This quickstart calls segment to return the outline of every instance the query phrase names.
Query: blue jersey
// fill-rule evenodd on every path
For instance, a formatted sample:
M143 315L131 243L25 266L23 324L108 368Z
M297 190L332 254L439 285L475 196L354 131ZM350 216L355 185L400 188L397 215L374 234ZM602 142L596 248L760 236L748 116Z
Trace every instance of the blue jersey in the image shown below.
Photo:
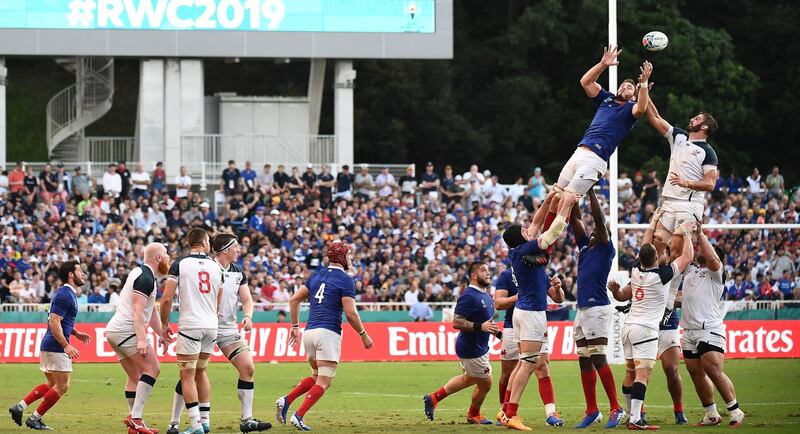
M506 290L508 293L508 298L517 295L518 291L516 286L513 282L511 269L506 269L500 274L496 280L495 285L496 290ZM512 306L505 310L504 328L513 328L513 324L512 317L513 319L514 306Z
M78 310L78 305L77 298L73 289L69 285L64 285L57 289L51 302L49 313L61 316L62 320L60 322L64 337L69 341L71 335L73 330ZM53 336L49 325L41 343L40 350L48 352L64 353L64 349Z
M484 322L489 321L493 318L495 310L492 297L488 292L480 290L470 285L466 288L457 301L454 313L467 320L473 322ZM456 341L455 348L457 356L464 359L480 357L487 353L489 348L488 345L490 334L482 331L462 331L459 332Z
M677 310L673 310L666 323L662 322L659 326L659 330L677 330L679 326L679 318L677 314Z
M576 240L579 250L579 257L577 279L577 308L584 308L609 305L610 301L608 297L606 286L608 277L616 251L610 240L606 246L599 242L593 246L589 246L589 238L585 235L580 239Z
M348 297L355 298L356 294L354 280L341 269L332 267L327 267L312 275L306 284L310 292L310 309L305 330L323 328L341 334L341 327L343 310L342 297Z
M547 307L547 291L549 287L549 281L543 266L530 266L523 262L523 257L527 255L537 255L540 251L537 240L531 240L509 251L509 258L511 261L512 281L516 285L518 292L518 299L515 307L521 309L529 311L545 311Z
M620 104L615 101L615 95L602 88L597 96L592 99L599 106L595 115L579 144L585 146L607 161L621 142L633 128L637 120L632 113L634 102L630 101Z

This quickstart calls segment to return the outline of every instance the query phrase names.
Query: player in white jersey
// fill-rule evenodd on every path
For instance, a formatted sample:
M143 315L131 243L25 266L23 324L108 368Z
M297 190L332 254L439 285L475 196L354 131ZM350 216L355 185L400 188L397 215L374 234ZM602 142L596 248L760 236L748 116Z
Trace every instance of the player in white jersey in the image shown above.
M670 146L670 154L669 175L662 192L663 201L662 206L663 214L656 227L654 243L659 253L667 243L676 254L682 250L679 244L671 243L672 233L685 221L702 220L705 206L705 192L713 192L718 176L718 159L716 153L706 140L719 128L717 122L711 114L702 112L690 119L686 130L673 126L661 117L651 98L647 110L648 121L658 133L666 138Z
M632 430L649 430L658 429L657 425L649 425L640 415L646 392L646 386L657 358L659 325L667 302L667 294L670 281L684 271L693 258L693 247L691 242L683 243L683 250L680 256L670 263L659 265L659 257L653 244L649 242L643 244L637 257L637 265L631 272L631 282L622 290L616 282L609 282L609 288L617 301L633 300L631 307L622 330L622 340L626 363L626 375L622 386L631 388L630 417L627 427ZM689 237L694 227L694 222L686 222L680 226L683 237ZM644 242L652 238L652 229L647 229Z
M191 426L182 434L203 434L210 431L209 420L211 387L207 376L206 369L217 336L219 306L222 294L223 270L217 262L207 256L210 245L209 237L205 230L193 227L186 235L186 241L190 249L190 254L176 261L171 265L160 304L161 321L164 326L162 336L165 340L172 337L172 331L169 327L169 318L176 290L180 290L179 324L176 349L178 365L180 369L181 388L189 415Z
M235 234L220 233L211 240L211 249L215 254L215 259L224 271L224 281L219 311L219 326L216 343L219 348L237 370L239 374L237 393L241 406L240 431L246 433L271 429L271 424L252 418L252 412L254 389L254 363L248 346L239 331L237 319L238 307L240 300L244 314L241 323L242 330L251 331L253 324L252 320L254 305L243 269L235 263L239 257L239 245ZM176 388L173 403L173 414L167 434L177 434L180 423L180 417L184 404L179 382Z
M723 318L722 299L724 291L724 279L723 270L724 251L718 246L712 246L703 232L699 230L698 239L699 254L695 263L688 268L684 280L681 303L684 359L698 395L705 410L705 417L699 424L706 426L719 424L721 420L714 401L714 385L725 401L730 414L730 427L742 426L745 414L739 407L733 384L723 369L726 334Z
M142 419L143 409L160 371L158 359L146 332L149 325L158 335L162 335L162 323L154 308L156 296L157 276L165 276L169 269L169 258L165 245L158 243L151 243L144 248L144 263L130 272L122 289L116 310L106 327L105 334L106 340L117 355L121 365L127 374L125 393L129 408L129 414L124 421L130 433L149 434L156 432L149 428Z

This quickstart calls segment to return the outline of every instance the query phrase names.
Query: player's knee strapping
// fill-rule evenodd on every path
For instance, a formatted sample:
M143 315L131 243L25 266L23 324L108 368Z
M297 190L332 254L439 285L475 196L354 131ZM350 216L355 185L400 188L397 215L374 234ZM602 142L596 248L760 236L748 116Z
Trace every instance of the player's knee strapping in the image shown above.
M653 369L655 365L655 360L647 359L636 359L635 362L636 369Z
M335 367L319 367L318 369L320 377L321 376L328 377L332 378L335 377L337 368Z
M583 195L577 190L571 187L567 186L568 187L564 188L564 193L569 195L573 195L574 196L576 200L580 200Z
M240 340L241 341L237 341L236 346L229 354L228 356L228 360L231 361L238 355L244 352L250 351L249 346L244 342Z
M521 352L519 356L519 360L525 362L533 364L537 364L540 356L541 355L537 352Z
M607 345L588 345L587 349L589 356L600 355L606 355Z
M198 361L198 360L194 359L196 360L178 360L177 363L179 367L180 370L193 370L197 369Z
M196 369L206 369L208 365L209 361L209 359L207 358L205 359L199 359L197 360Z
M577 348L576 352L579 358L586 358L590 357L589 348L590 347L577 347Z

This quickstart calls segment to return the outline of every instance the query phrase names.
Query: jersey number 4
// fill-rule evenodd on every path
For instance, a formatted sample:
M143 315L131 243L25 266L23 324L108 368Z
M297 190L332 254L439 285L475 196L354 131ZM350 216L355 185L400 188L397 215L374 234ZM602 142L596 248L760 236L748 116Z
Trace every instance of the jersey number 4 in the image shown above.
M635 289L634 297L636 301L640 301L643 300L644 296L645 296L644 289L640 287Z
M206 294L211 292L211 287L210 276L207 271L199 271L198 274L199 290L201 293Z
M318 303L322 304L324 297L325 283L322 283L317 291L314 296L315 299L317 299Z

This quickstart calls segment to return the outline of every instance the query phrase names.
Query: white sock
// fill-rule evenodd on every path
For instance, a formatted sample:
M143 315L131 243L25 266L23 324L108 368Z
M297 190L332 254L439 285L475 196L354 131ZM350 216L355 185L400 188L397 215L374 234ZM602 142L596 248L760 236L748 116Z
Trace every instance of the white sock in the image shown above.
M133 406L135 401L136 392L134 391L129 391L125 391L126 400L128 404L129 410L129 414L132 413Z
M176 424L180 424L181 414L185 406L183 395L176 392L174 393L173 404L172 417L171 422Z
M137 384L136 395L132 410L131 411L131 417L135 419L142 418L143 408L154 386L156 379L144 373Z
M704 408L706 416L711 417L719 417L719 415L716 404L715 402L709 405L705 406L704 407Z
M26 409L28 405L24 400L22 400L17 404L20 406L24 409Z
M192 407L187 409L190 422L191 429L201 428L200 416L200 412L198 404L194 403Z
M548 416L548 417L556 412L556 407L554 403L548 403L550 404L545 404L544 408L546 416Z
M641 411L643 404L644 400L635 399L631 399L631 412L630 423L634 423L638 422L641 418Z
M629 393L623 395L626 403L628 412L630 413L632 412L632 408L631 405L632 401L631 394Z
M202 421L210 424L210 403L200 403L199 405L199 409L200 417Z
M39 411L34 411L33 415L32 413L32 418L36 420L41 419L42 416L37 412Z
M241 404L242 415L241 417L243 421L252 418L252 408L254 393L254 383L242 380L238 380L237 394Z

